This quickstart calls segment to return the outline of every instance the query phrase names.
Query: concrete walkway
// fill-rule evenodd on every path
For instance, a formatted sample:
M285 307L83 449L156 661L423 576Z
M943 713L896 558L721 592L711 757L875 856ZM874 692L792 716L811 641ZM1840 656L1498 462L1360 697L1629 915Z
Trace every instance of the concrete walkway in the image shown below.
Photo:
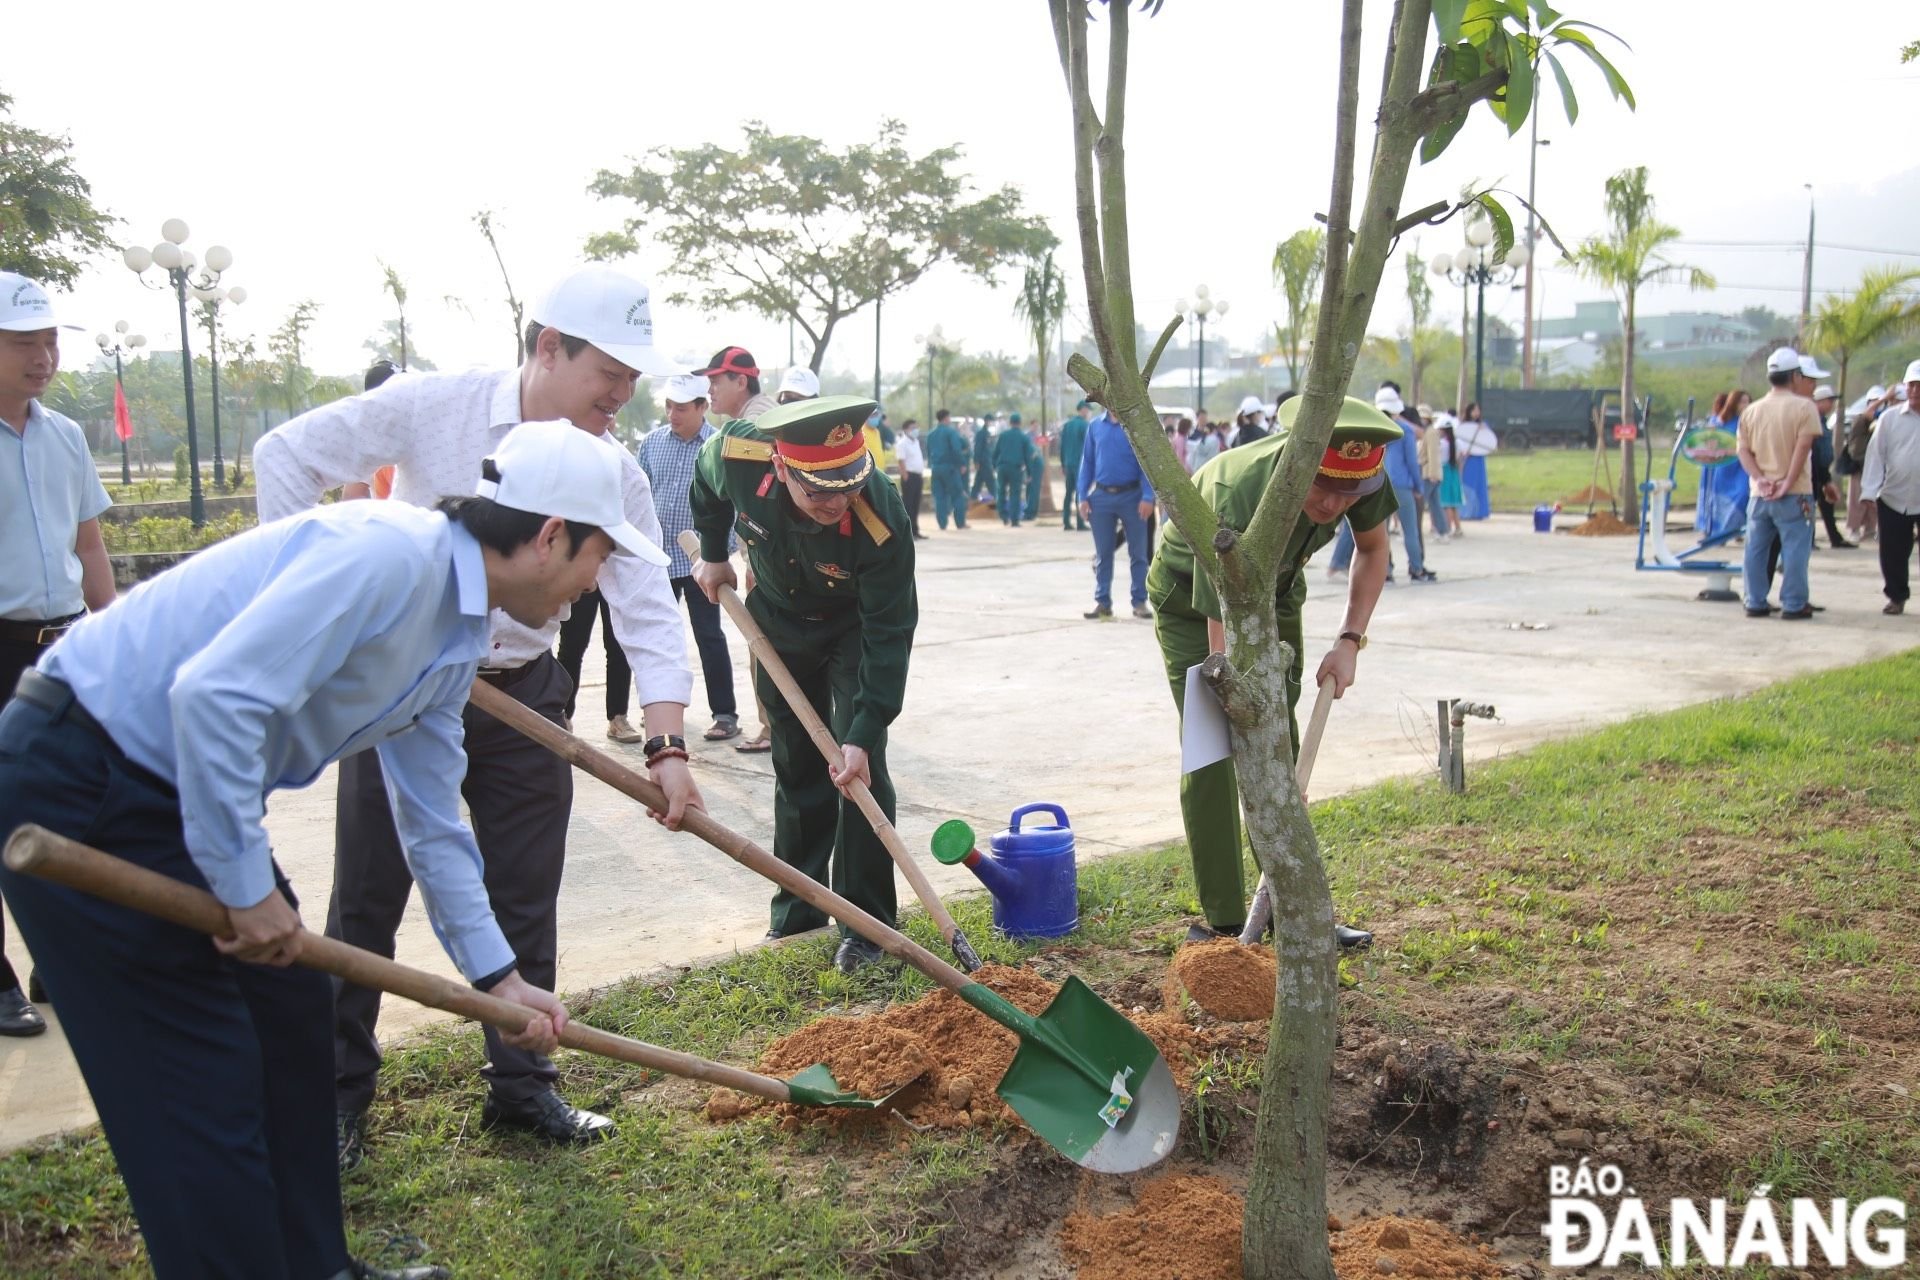
M1435 700L1452 695L1495 703L1500 720L1468 722L1470 763L1633 714L1749 691L1788 676L1892 654L1920 639L1920 618L1884 618L1874 549L1815 553L1813 596L1830 610L1808 625L1745 619L1738 605L1695 602L1696 579L1632 570L1634 540L1536 536L1524 518L1494 516L1454 543L1429 548L1438 584L1389 587L1374 618L1356 686L1335 710L1315 774L1321 797L1391 776L1433 773ZM941 820L962 816L985 838L1020 804L1048 800L1066 807L1084 856L1179 839L1176 720L1148 621L1083 622L1091 601L1091 537L1046 522L1012 531L993 523L941 534L927 515L918 576L922 614L907 701L888 748L901 801L897 827L917 853ZM691 837L666 834L625 798L579 774L561 902L561 988L574 991L756 943L766 926L767 885ZM56 1023L54 1031L33 1041L0 1040L0 1149L95 1119ZM310 790L277 796L268 821L280 861L303 898L309 927L321 924L331 879L333 780L331 772ZM696 768L713 815L765 845L771 845L770 763L694 739ZM1337 629L1345 589L1313 566L1307 621L1310 670ZM640 764L637 749L612 746L601 735L603 677L596 639L576 722L585 737ZM449 968L416 904L405 923L398 954L404 962L445 972ZM395 1036L442 1015L392 1000L381 1030ZM936 866L925 860L942 892L978 888L968 872ZM11 927L6 951L24 976L29 963ZM744 646L735 641L736 689L747 693ZM695 735L710 722L706 706L695 705L688 720Z

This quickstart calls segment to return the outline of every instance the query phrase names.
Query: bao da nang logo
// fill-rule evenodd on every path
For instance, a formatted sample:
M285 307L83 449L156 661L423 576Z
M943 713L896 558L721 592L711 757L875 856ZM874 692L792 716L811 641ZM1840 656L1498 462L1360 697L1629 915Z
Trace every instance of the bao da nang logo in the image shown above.
M1770 1184L1760 1184L1737 1211L1724 1197L1708 1201L1704 1209L1693 1199L1670 1199L1666 1234L1655 1231L1645 1202L1634 1194L1617 1165L1591 1169L1584 1158L1577 1167L1554 1166L1549 1169L1549 1220L1541 1229L1550 1244L1550 1266L1581 1267L1597 1263L1610 1268L1628 1260L1653 1268L1683 1268L1691 1264L1733 1268L1762 1263L1774 1267L1826 1265L1881 1270L1906 1265L1906 1203L1891 1197L1874 1197L1852 1206L1845 1199L1773 1201Z

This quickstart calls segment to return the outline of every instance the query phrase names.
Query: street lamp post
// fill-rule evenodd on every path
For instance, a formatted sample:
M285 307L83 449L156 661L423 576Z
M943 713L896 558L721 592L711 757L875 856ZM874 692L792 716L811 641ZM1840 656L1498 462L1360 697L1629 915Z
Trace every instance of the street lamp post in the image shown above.
M1539 149L1551 144L1551 140L1538 138L1538 112L1532 114L1532 143L1530 150L1527 205L1528 209L1527 231L1524 245L1528 255L1525 261L1525 310L1522 349L1523 371L1523 387L1530 389L1534 386L1535 374L1533 353L1535 316L1534 277L1537 263L1533 257L1537 244L1535 201L1536 172Z
M225 247L217 244L207 249L204 268L192 251L183 247L190 233L185 221L175 218L163 223L162 240L150 249L136 245L123 249L123 262L141 279L149 266L161 267L177 297L181 344L181 359L189 451L190 517L194 528L205 523L205 506L199 470L197 432L191 362L187 292L190 285L197 290L217 288L221 273L231 267L234 255Z
M231 288L216 287L210 288L192 287L191 292L202 305L204 319L208 329L211 388L214 476L216 490L224 488L226 483L221 444L220 421L220 395L218 377L217 333L218 310L226 301L240 306L248 295L243 287L236 286Z
M1210 315L1223 316L1228 312L1230 304L1225 300L1212 299L1207 284L1198 284L1194 290L1194 300L1191 305L1183 298L1175 302L1176 313L1184 316L1196 325L1198 335L1194 385L1194 408L1197 414L1204 406L1205 324Z
M1517 244L1502 257L1495 257L1491 244L1494 233L1485 219L1474 219L1466 227L1467 246L1454 256L1440 254L1432 262L1433 273L1464 289L1472 285L1477 291L1474 367L1474 403L1484 402L1484 332L1485 292L1488 284L1508 285L1518 278L1529 260L1528 247Z
M915 343L925 345L927 353L927 406L924 420L928 425L926 429L931 430L934 418L934 364L937 355L947 347L947 342L941 325L936 324L929 332L915 337Z
M124 401L123 356L130 356L133 350L146 345L145 335L130 334L128 322L121 320L116 322L113 333L96 335L96 342L102 351L113 355L116 369L116 435L119 435L118 402ZM130 433L119 438L122 448L122 485L131 485L129 446Z

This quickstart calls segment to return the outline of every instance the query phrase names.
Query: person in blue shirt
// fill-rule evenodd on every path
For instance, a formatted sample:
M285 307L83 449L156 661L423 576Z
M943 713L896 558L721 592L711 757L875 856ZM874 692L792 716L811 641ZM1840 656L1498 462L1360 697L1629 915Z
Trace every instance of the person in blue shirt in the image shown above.
M1006 428L993 440L993 455L997 476L997 509L1003 524L1016 527L1021 523L1025 506L1023 492L1030 465L1038 452L1023 427L1021 414L1016 412L1010 415Z
M1151 557L1147 521L1154 513L1156 500L1152 487L1140 465L1125 429L1106 408L1088 426L1076 484L1081 495L1079 514L1091 523L1095 547L1095 608L1082 616L1090 620L1113 617L1111 592L1117 531L1124 531L1130 563L1132 614L1137 618L1150 619L1153 615L1146 602L1146 576Z
M1385 464L1388 481L1394 492L1408 561L1408 576L1413 582L1437 582L1437 575L1425 565L1423 540L1414 499L1421 491L1422 479L1416 428L1406 416L1407 410L1396 382L1382 382L1375 396L1375 406L1390 416L1402 429L1403 439L1387 447ZM1342 520L1327 571L1330 576L1341 577L1348 571L1356 547L1351 524ZM1390 561L1388 581L1393 581Z
M565 421L517 426L485 461L476 496L444 499L436 510L395 502L338 503L265 525L203 551L79 624L27 673L0 719L0 828L34 823L215 895L227 908L228 936L209 937L0 865L0 885L59 1005L70 1046L101 1118L159 1280L210 1277L431 1277L445 1269L375 1270L347 1256L335 1145L331 983L323 973L292 966L306 937L292 890L273 860L262 817L274 791L307 786L343 755L377 751L407 859L436 934L466 980L528 1008L527 1026L508 1043L550 1054L569 1015L556 996L525 981L491 905L473 832L461 820L463 707L489 640L489 608L540 628L591 587L615 548L664 566L667 556L625 520L616 454Z
M935 415L935 425L926 440L926 461L932 477L933 497L936 521L942 530L946 530L950 514L956 529L965 529L968 504L967 488L969 456L966 442L951 421L949 410L942 408Z

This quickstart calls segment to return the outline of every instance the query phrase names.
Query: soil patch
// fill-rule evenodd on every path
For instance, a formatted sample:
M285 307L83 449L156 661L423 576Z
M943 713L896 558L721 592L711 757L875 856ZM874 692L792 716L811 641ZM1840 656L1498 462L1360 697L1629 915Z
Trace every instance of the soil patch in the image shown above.
M1201 1175L1171 1174L1150 1181L1140 1188L1133 1206L1102 1216L1079 1210L1068 1217L1061 1228L1061 1249L1078 1267L1079 1280L1240 1280L1244 1202L1220 1179Z
M1565 531L1572 536L1621 536L1638 534L1638 526L1626 522L1607 512L1597 512L1580 524Z
M1563 497L1560 501L1564 507L1593 502L1612 502L1612 494L1610 490L1592 485L1590 485L1577 492Z
M1168 1008L1179 1009L1181 991L1211 1016L1226 1021L1263 1021L1271 1019L1275 999L1276 959L1265 946L1246 946L1235 940L1224 938L1180 947L1170 967L1166 998Z
M1379 1276L1445 1277L1449 1280L1502 1280L1509 1273L1488 1246L1469 1243L1438 1223L1396 1216L1363 1219L1342 1230L1333 1231L1331 1241L1335 1271L1340 1280L1378 1280Z

